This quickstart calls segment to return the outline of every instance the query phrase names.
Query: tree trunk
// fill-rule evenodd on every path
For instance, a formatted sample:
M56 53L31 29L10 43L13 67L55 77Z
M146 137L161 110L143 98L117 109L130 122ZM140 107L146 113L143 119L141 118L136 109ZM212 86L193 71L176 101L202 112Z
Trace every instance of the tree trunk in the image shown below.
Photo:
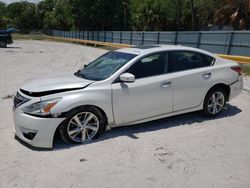
M125 6L124 9L124 30L127 31L127 10Z
M192 29L194 32L195 28L195 22L194 9L194 5L193 0L190 0L190 6L192 21Z
M181 4L181 0L177 0L177 30L180 30L182 26L181 20L182 14Z

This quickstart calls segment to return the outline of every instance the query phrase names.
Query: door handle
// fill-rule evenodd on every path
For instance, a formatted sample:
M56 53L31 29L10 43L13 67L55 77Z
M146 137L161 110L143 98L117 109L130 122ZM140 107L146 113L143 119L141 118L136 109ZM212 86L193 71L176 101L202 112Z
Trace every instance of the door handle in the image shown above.
M163 82L161 85L162 87L167 88L171 87L171 82Z
M204 79L208 79L212 77L210 76L213 74L209 73L206 73L202 75Z

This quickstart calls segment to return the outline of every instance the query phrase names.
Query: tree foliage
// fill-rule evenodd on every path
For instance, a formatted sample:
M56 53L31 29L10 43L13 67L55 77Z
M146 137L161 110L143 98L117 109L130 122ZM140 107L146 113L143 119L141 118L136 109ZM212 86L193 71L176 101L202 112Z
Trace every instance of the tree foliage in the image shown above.
M230 25L234 27L236 29L248 29L250 25L250 0L227 0L227 4L218 9L215 13L215 23L219 25L220 26L226 25Z
M205 28L209 26L217 26L221 27L226 25L238 29L249 29L250 25L250 0L142 0L55 0L43 0L36 4L24 1L7 4L0 2L0 27L11 26L21 29L49 29L72 30L150 30L154 31L173 30L197 30Z
M72 14L75 26L80 29L93 30L124 30L128 29L126 28L129 24L130 13L129 13L128 9L130 5L130 0L83 0L85 1L79 0L71 0Z
M6 13L6 4L2 2L0 2L0 18L2 18Z
M134 29L139 30L169 30L174 29L175 25L175 12L173 8L175 6L173 2L172 1L160 0L145 0L142 4L140 0L134 0L132 3L132 8L131 8L133 13L132 17L133 25Z
M13 3L7 6L7 11L6 16L10 19L13 26L17 26L21 29L27 29L25 28L34 29L38 27L38 21L37 23L38 17L36 4L27 2L23 1L25 2L17 3L19 2Z

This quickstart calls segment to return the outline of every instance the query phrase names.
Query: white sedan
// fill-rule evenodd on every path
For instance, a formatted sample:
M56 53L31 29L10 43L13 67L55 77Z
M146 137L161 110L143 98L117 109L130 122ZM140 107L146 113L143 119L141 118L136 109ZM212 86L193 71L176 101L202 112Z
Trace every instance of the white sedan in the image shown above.
M223 111L226 102L240 94L243 86L241 71L241 67L235 62L223 59L211 53L198 49L183 46L161 45L155 45L121 49L109 52L98 58L74 74L58 75L51 77L46 77L26 83L18 90L14 100L14 109L15 135L32 146L48 148L53 148L53 139L57 129L65 142L74 143L82 143L98 137L108 127L113 127L136 124L189 112L202 110L206 116L214 117Z

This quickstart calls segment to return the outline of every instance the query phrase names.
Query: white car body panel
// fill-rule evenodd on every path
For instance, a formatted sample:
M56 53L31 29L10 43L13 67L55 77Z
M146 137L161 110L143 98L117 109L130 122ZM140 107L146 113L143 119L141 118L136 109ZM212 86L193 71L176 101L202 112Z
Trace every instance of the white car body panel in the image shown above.
M168 75L162 75L158 76L149 77L144 79L138 79L133 83L112 83L113 99L113 108L115 120L115 124L123 124L127 122L131 122L155 116L172 112L172 91L171 84L167 85L169 81Z
M14 132L16 136L25 142L33 146L37 147L52 148L53 146L53 140L55 132L58 126L65 118L42 118L36 117L29 115L23 113L22 108L25 106L27 106L40 101L41 99L38 97L34 97L29 101L14 110L14 119L15 127ZM32 140L30 140L24 137L23 133L28 132L28 131L32 132L36 131L37 132L36 139ZM22 96L29 98L30 97L22 93ZM21 93L20 89L18 92Z
M63 99L51 109L51 114L55 114L59 115L67 112L77 107L89 105L94 106L100 109L106 114L109 126L113 127L136 124L171 116L203 109L203 102L206 95L210 88L217 84L223 84L229 86L230 90L229 100L240 94L243 86L242 76L230 68L239 65L234 62L220 58L213 54L202 50L193 48L180 46L163 45L158 47L147 49L129 48L116 50L116 51L134 54L138 55L105 80L97 81L88 80L71 75L63 75L43 78L38 80L33 80L23 85L18 93L31 100L14 109L15 133L19 138L33 146L49 148L53 147L53 140L54 134L59 125L65 120L65 117L52 117L48 118L44 117L37 117L23 113L22 108L39 101L58 98ZM126 83L116 82L120 75L125 72L128 68L140 59L148 55L158 52L165 52L173 50L183 50L199 52L215 58L216 60L213 66L182 71L137 79L132 83ZM35 93L59 90L65 90L69 89L68 91L56 92L49 94L45 94L39 97L33 97L21 92L24 90L31 93ZM33 140L26 139L22 134L30 130L38 132ZM209 73L210 77L203 76Z
M22 140L33 146L37 147L48 148L52 148L53 146L53 141L55 132L58 126L65 118L42 118L36 117L22 113L18 112L14 112L15 131L14 131L16 136ZM37 133L34 140L30 140L24 137L23 133L26 132L32 132L35 130Z
M243 86L243 78L244 77L240 76L238 81L233 84L230 85L230 93L229 100L231 100L238 96L239 94L240 96Z
M111 128L126 126L131 125L135 125L141 123L143 123L151 121L160 119L169 117L178 115L197 111L202 110L203 106L203 104L200 105L200 106L193 108L186 109L182 110L160 115L154 116L139 120L125 123L121 124L110 125Z
M203 68L201 69L197 69L184 71L180 72L173 73L169 76L171 76L173 91L173 111L177 111L185 109L192 108L199 106L202 102L205 90L209 87L208 80L203 78L203 74L207 74L209 72L207 68Z
M40 78L39 81L36 79L31 80L25 84L20 87L23 89L32 92L40 92L53 90L68 89L78 88L82 88L93 82L94 81L88 80L87 80L77 77L72 74L61 74L59 75L49 76Z
M59 102L52 110L52 113L59 113L66 112L76 107L90 105L95 106L103 110L107 116L108 118L109 124L113 124L114 122L113 114L112 109L112 102L111 85L109 85L98 83L93 83L88 87L81 90L76 90L67 92L71 95L65 95L64 97L64 101L63 103ZM50 96L45 96L41 97L42 100L46 100L52 98L57 98L61 96L61 95L62 94L58 93Z

